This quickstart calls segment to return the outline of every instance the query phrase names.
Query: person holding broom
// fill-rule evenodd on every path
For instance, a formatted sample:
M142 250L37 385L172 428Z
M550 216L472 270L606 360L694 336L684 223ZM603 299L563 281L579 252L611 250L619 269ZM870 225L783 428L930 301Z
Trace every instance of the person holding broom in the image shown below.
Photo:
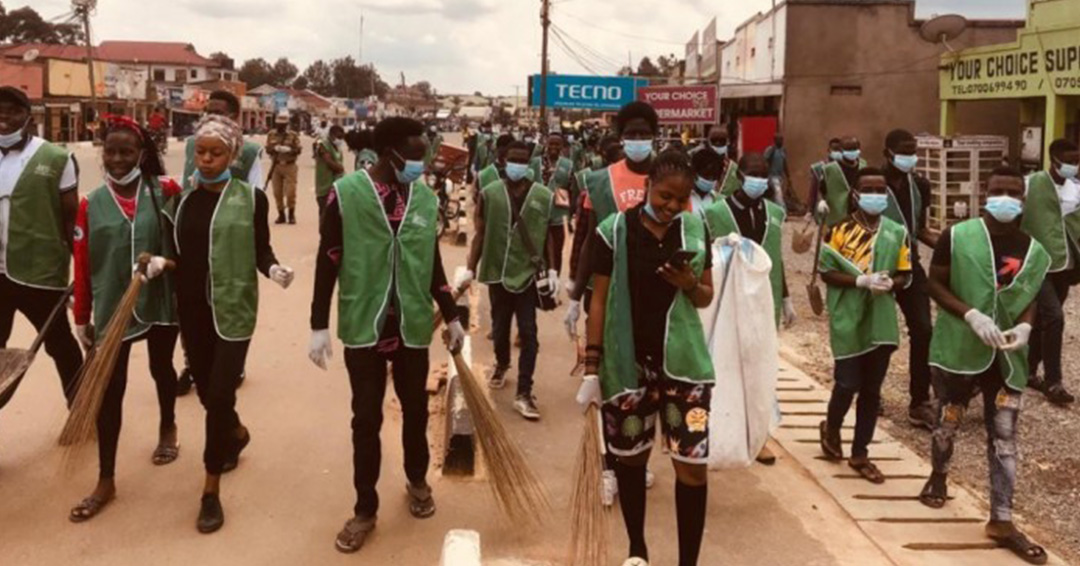
M448 323L452 351L462 346L465 334L443 269L437 237L438 198L421 180L426 146L421 122L396 116L382 121L375 127L374 142L380 158L371 172L359 171L338 180L331 190L322 222L311 316L310 359L323 370L333 354L328 325L334 283L340 281L338 337L345 343L345 360L352 391L354 484L357 497L353 515L336 538L335 547L343 553L357 552L375 527L379 501L376 487L380 473L381 449L380 436L388 365L392 364L394 387L402 408L404 460L410 513L419 520L435 514L435 503L426 477L429 461L427 434L428 411L426 386L433 325L432 301L437 301L443 319Z
M680 566L696 566L705 525L707 498L707 463L709 452L709 412L714 372L698 310L709 305L713 294L707 230L700 216L688 211L695 176L688 159L681 151L668 150L653 159L645 202L607 217L592 237L594 286L587 327L586 372L577 399L587 409L592 403L601 407L604 436L608 451L618 457L615 467L620 503L630 543L628 565L648 564L649 554L644 535L646 499L646 466L654 442L658 416L677 476L675 491Z
M166 209L173 230L177 308L181 331L199 398L206 411L206 442L203 456L206 478L197 527L202 534L217 531L225 522L219 494L221 474L234 469L251 436L235 410L237 387L255 327L258 302L258 271L285 289L293 282L293 270L278 263L270 244L270 233L267 221L269 206L265 193L232 176L230 165L244 146L240 126L225 116L207 115L197 124L194 139L196 166L193 187L174 198Z
M135 342L145 340L149 354L150 372L155 382L161 415L158 444L151 459L156 466L172 463L180 453L175 416L177 374L173 365L173 356L179 331L176 322L171 276L162 273L168 241L161 209L168 199L180 192L180 186L163 175L164 171L155 143L147 132L129 117L114 116L105 118L103 158L106 182L81 200L74 238L75 266L74 316L78 340L88 351L94 346L96 330L102 336L132 278L132 267L141 253L149 253L158 257L147 266L148 277L157 278L142 287L135 305L134 314L125 334L97 418L97 432L99 455L99 479L95 490L70 511L69 519L75 523L90 520L114 499L116 492L114 476L130 351Z

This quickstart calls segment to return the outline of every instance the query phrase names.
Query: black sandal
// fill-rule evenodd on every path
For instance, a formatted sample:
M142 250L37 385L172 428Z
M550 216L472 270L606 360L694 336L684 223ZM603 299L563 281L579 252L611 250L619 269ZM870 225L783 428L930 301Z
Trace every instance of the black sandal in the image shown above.
M1043 547L1030 542L1024 534L1014 528L1013 532L1008 535L999 537L995 536L988 537L997 543L999 547L1008 549L1020 558L1031 564L1042 565L1048 563L1048 555Z
M885 483L885 478L881 471L869 459L861 460L850 459L848 463L849 467L859 473L862 477L875 484L881 484Z
M364 544L368 535L374 530L376 523L376 517L367 518L353 517L346 522L342 530L337 536L335 543L335 548L340 552L349 554L357 552Z
M415 487L407 482L406 488L409 499L409 510L413 517L419 519L429 518L435 514L436 509L430 486L425 484L423 487Z
M84 499L70 511L69 520L74 523L79 523L87 521L98 515L115 497L111 497L103 499L93 496L89 496Z
M948 499L947 476L943 474L932 473L925 485L919 496L919 501L928 507L936 509L940 509L945 506Z
M844 460L843 451L839 431L831 432L828 429L827 421L823 420L819 425L820 439L820 444L823 454L829 459L835 461Z

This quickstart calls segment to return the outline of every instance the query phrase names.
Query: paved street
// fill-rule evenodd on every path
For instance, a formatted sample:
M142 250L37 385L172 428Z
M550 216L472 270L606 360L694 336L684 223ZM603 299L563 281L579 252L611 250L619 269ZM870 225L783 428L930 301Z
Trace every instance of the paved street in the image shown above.
M512 387L493 395L507 425L549 488L556 512L546 528L531 531L508 523L498 513L483 480L442 479L436 469L431 477L440 510L433 519L419 522L409 516L405 503L396 402L388 394L379 526L361 554L346 557L333 550L333 539L352 508L349 390L339 343L329 373L316 369L307 359L308 317L317 242L311 155L302 156L299 225L273 227L273 243L279 259L296 270L296 283L287 291L262 280L259 323L247 363L248 379L239 393L239 411L254 437L237 470L223 479L224 530L207 537L194 530L202 479L203 412L194 395L179 399L177 411L183 450L178 462L158 469L149 462L157 431L157 406L143 346L134 348L118 464L118 499L92 522L75 526L67 520L68 509L92 489L97 470L95 450L64 465L55 444L65 413L52 361L42 353L13 402L0 417L0 558L4 564L26 566L63 564L98 565L190 564L217 565L365 564L436 565L445 532L455 527L480 531L486 560L521 559L543 564L562 564L568 532L567 507L573 467L572 454L580 434L580 415L573 398L577 382L566 374L575 357L561 327L561 312L542 314L537 392L545 419L529 425L511 411ZM886 564L891 563L803 467L782 451L777 467L711 474L704 564ZM651 463L658 479L649 496L648 535L657 564L675 563L673 472L659 452ZM78 149L84 193L102 179L97 149ZM476 370L493 365L486 327L473 330ZM612 515L612 565L621 563L626 544L617 510ZM32 338L29 325L19 317L10 346L26 346ZM464 262L465 248L444 245L447 272ZM170 173L180 172L182 147L174 143L167 158ZM440 345L432 348L434 368L446 359ZM440 416L433 416L432 428L441 430Z

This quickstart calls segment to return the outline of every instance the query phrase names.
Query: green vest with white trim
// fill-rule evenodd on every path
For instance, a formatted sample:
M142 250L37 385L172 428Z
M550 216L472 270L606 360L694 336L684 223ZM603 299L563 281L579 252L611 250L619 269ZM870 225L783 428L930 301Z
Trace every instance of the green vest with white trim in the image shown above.
M262 146L257 143L249 141L244 141L241 151L230 166L231 173L234 178L247 182L250 172L262 151ZM193 176L196 170L195 159L195 136L190 136L187 141L185 148L185 161L182 185L184 191L194 189Z
M407 348L427 348L431 342L434 321L433 298L430 292L435 250L437 245L438 199L430 188L418 181L411 184L405 214L396 233L392 232L380 198L368 173L361 171L347 176L336 183L343 224L343 250L339 275L340 284L338 300L338 336L348 347L367 347L375 345L381 335L391 301L398 318L401 338Z
M759 244L764 248L772 263L769 277L774 301L775 321L778 327L781 320L783 300L784 270L782 247L782 231L786 213L782 207L768 200L763 200L766 210L767 221L763 241ZM715 240L733 233L742 235L727 200L719 200L706 207L704 215L708 228L709 237Z
M1058 272L1067 269L1069 261L1070 245L1075 250L1080 249L1080 211L1076 211L1063 218L1061 203L1054 181L1048 172L1040 171L1030 177L1021 224L1021 229L1040 243L1051 258L1050 272ZM1080 262L1080 258L1073 258L1074 262Z
M843 221L849 214L850 190L847 179L839 162L830 162L823 167L823 176L825 187L825 200L829 207L829 213L825 219L826 226L831 227ZM860 159L859 164L860 170L866 166L866 162Z
M335 181L341 178L341 175L333 172L329 166L320 157L316 158L315 182L316 196L321 197L328 195ZM319 143L324 152L329 155L336 164L343 165L342 154L335 144L331 142L328 138L322 138Z
M147 252L153 255L168 255L162 237L162 223L153 199L162 204L165 199L159 184L155 181L143 181L136 195L136 212L133 220L129 220L122 211L109 187L103 185L87 195L88 243L94 324L99 333L103 332L132 279L132 267L141 253ZM125 334L126 339L143 333L152 325L171 325L176 323L171 273L166 272L142 286L135 306L134 315Z
M827 296L831 347L834 359L851 358L865 353L879 346L897 346L899 342L899 332L896 302L892 293L875 295L866 289L828 285ZM895 275L900 252L908 237L905 226L881 216L877 235L873 244L871 273L884 272ZM857 266L830 246L826 244L821 246L819 269L822 273L833 271L844 273L857 277L864 274Z
M964 303L993 318L1000 329L1007 330L1014 327L1020 317L1037 297L1051 262L1050 256L1039 242L1032 238L1021 270L1014 278L1011 284L1003 288L998 287L993 246L983 220L979 218L965 221L952 227L952 245L949 288ZM983 343L963 318L954 315L940 308L932 336L930 364L953 374L978 374L987 370L997 358L1002 376L1010 388L1021 392L1026 386L1029 373L1027 347L1011 352L998 352Z
M70 275L71 252L65 233L59 185L70 155L58 146L45 142L40 145L21 172L10 197L9 220L7 231L6 266L7 276L16 283L40 289L62 290L68 286Z
M536 269L521 237L521 229L513 222L510 197L505 182L499 181L483 188L482 193L485 231L481 261L478 270L478 280L485 284L501 284L509 291L518 293L524 290L531 284L536 273ZM528 234L537 254L544 254L553 205L553 196L551 191L539 183L533 183L526 196L522 208L519 222L524 222L524 228Z
M604 355L599 370L604 399L609 400L621 394L641 387L638 377L629 276L629 250L627 244L627 222L625 213L617 213L604 220L596 230L613 252L613 268L608 289L603 333ZM694 383L714 383L715 375L700 317L696 308L686 293L677 292L667 315L664 352L664 373L671 379ZM704 223L698 215L686 212L679 215L683 249L692 251L696 254L689 264L697 278L704 272L706 249Z
M216 333L224 340L239 341L250 339L255 329L258 307L258 288L255 239L255 189L243 181L233 178L222 190L211 221L209 240L209 258L210 296ZM177 202L174 215L174 239L178 252L182 258L183 248L179 238L179 227L183 219L185 201L197 188L182 192Z

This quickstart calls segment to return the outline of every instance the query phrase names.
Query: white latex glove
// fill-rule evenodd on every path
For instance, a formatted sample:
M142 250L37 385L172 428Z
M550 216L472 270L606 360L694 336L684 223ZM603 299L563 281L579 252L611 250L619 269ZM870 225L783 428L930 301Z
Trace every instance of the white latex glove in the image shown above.
M452 352L456 352L460 350L464 344L466 333L460 321L459 320L455 320L447 325L447 331L448 335L447 340L447 347Z
M1028 345L1033 327L1028 323L1021 323L1004 333L1006 343L1001 349L1005 351L1016 351Z
M284 289L287 289L291 284L294 277L294 273L292 269L288 267L275 264L270 268L269 273L270 279L276 283Z
M789 328L795 324L797 317L792 300L789 296L783 299L782 306L782 323L785 328Z
M313 330L310 338L308 357L315 365L325 370L327 369L327 363L333 356L330 334L328 329Z
M830 208L827 202L822 198L817 205L817 214L821 216L826 216L830 213Z
M602 403L602 393L598 375L586 375L583 378L576 397L576 400L581 407L583 412L588 410L589 406L594 404L599 407Z
M982 313L976 309L971 309L964 315L964 319L979 338L988 346L998 349L1005 345L1007 341L1003 333L992 318Z
M93 325L89 324L87 325L76 325L75 330L76 338L85 350L89 350L94 344L94 329Z
M572 341L577 338L577 323L580 318L582 309L580 300L571 300L563 321L567 332Z
M454 282L453 284L455 289L462 290L466 289L474 279L475 275L473 271L468 269L458 269L455 274Z

